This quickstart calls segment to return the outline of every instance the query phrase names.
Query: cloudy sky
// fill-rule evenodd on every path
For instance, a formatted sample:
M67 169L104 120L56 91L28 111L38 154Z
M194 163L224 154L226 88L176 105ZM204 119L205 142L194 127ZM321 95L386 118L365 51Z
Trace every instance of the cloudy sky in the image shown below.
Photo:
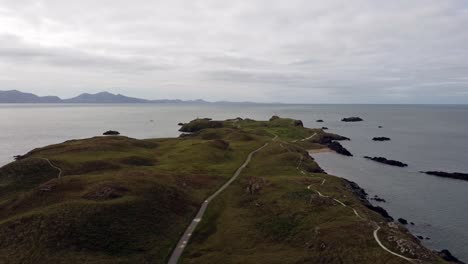
M43 95L74 96L82 92L106 91L153 99L168 98L269 102L274 101L298 103L468 103L468 2L464 0L397 0L387 1L365 0L282 0L240 0L234 1L212 0L165 0L85 0L75 1L53 0L0 0L0 90L17 89Z

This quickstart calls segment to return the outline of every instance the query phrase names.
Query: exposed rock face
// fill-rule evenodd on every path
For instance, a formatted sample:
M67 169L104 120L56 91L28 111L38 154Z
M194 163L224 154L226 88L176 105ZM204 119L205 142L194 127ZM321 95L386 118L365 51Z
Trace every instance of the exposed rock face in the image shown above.
M188 123L183 125L179 130L179 131L184 132L195 132L199 131L203 129L212 128L219 128L223 127L223 122L219 121L213 121L210 119L206 118L204 119L196 119Z
M315 122L325 122L321 119L320 119Z
M344 118L340 121L347 122L356 122L363 121L363 119L359 117L347 117L349 118Z
M375 137L371 140L376 141L390 141L391 139L387 137Z
M119 135L121 134L117 131L111 130L109 130L105 132L104 131L103 135Z
M453 256L449 250L445 249L438 252L438 255L445 260L451 262L460 264L464 264L465 263L459 260L454 256Z
M327 134L321 137L320 138L317 143L324 145L327 145L331 143L331 142L335 140L339 141L344 140L350 140L349 138L334 134Z
M275 115L274 115L268 120L271 121L281 118L279 116Z
M455 172L451 173L439 171L428 171L424 172L421 172L430 175L441 177L457 179L464 180L468 180L468 174L466 173L461 173Z
M348 187L360 200L366 207L378 213L384 217L387 221L393 221L393 219L388 213L386 210L379 206L373 206L368 200L368 195L365 191L365 190L360 187L357 183L344 179L343 179L346 183Z
M353 156L347 149L343 147L340 143L336 141L332 141L332 142L328 144L328 147L338 153L347 156Z
M408 223L408 221L407 220L402 218L398 218L398 222L404 225L407 225Z
M303 122L300 120L294 120L294 126L298 126L303 127Z
M386 202L386 200L376 195L373 195L375 196L369 199L372 200L379 202Z
M374 157L364 156L364 158L368 159L381 163L393 166L402 167L407 167L408 165L399 161L393 160L389 160L383 157Z

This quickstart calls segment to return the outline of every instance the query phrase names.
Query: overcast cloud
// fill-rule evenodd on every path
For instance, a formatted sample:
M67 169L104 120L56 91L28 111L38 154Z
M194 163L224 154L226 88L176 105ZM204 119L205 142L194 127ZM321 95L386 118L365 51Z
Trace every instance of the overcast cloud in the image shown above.
M211 0L162 1L148 0L85 0L75 1L53 0L0 0L0 90L17 89L44 95L74 96L80 93L106 91L153 99L167 98L270 102L275 101L299 103L468 103L468 2L464 0L397 0L387 1L365 0L303 0L274 1L270 0L243 0L233 1Z

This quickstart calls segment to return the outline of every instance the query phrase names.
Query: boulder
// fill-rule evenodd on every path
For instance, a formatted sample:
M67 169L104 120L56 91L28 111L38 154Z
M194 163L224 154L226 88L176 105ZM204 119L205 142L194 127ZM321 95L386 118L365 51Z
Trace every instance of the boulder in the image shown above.
M328 127L323 127L320 129L324 130L328 130Z
M315 121L317 122L325 122L321 119L317 120Z
M344 118L340 121L345 122L356 122L363 121L363 119L359 117L347 117L349 118Z

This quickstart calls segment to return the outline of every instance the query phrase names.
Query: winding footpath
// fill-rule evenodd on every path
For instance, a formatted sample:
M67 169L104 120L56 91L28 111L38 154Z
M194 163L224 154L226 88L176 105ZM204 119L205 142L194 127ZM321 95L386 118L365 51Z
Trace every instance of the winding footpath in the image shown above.
M62 173L63 173L61 168L58 167L52 164L52 163L49 159L40 157L40 158L37 159L41 159L47 161L50 166L55 169L58 170L59 173L57 177L59 179L61 179Z
M378 231L382 228L376 223L377 222L371 221L375 228L373 232L373 236L378 245L384 250L393 255L403 259L412 263L416 262L418 260L409 258L397 253L390 250L381 242L378 236ZM349 207L357 217L363 220L365 220L365 218L360 215L354 208L348 206L341 201L335 198L333 198L329 196L324 195L320 192L318 190L312 189L311 190L312 185L308 185L306 189L314 191L319 195L319 197L334 199L333 200L338 203L344 207ZM301 163L302 165L303 156L301 156L299 164L296 168L300 170L301 174L305 175L306 173L305 171L300 169ZM300 140L300 141L304 141L313 138L316 134L315 132L314 134L306 138ZM317 179L321 179L322 181L320 185L324 185L325 181L326 181L324 178L316 177ZM294 140L293 143L298 141L299 140ZM284 148L283 144L280 146Z
M372 221L371 222L375 227L374 231L373 232L373 236L378 245L384 250L393 255L403 259L412 263L413 263L418 260L409 258L397 253L390 250L386 247L383 244L380 240L378 236L378 232L381 228L376 222ZM335 198L333 198L329 196L324 195L317 190L310 188L313 186L308 184L307 189L310 190L314 191L321 197L326 198L330 198L344 207L346 207L350 208L357 217L363 220L367 220L365 218L360 215L359 214L355 209L349 206L348 206L341 201ZM321 184L322 186L325 182L324 178ZM321 179L323 178L319 178L317 179Z
M232 177L213 194L204 201L200 208L198 212L185 231L174 249L168 262L168 264L177 264L195 229L201 220L210 202L215 198L229 186L232 182L236 180L242 171L250 162L254 154L266 147L270 144L266 142L263 146L255 150L250 153L245 161L236 171ZM275 141L277 137L276 135L272 140Z

